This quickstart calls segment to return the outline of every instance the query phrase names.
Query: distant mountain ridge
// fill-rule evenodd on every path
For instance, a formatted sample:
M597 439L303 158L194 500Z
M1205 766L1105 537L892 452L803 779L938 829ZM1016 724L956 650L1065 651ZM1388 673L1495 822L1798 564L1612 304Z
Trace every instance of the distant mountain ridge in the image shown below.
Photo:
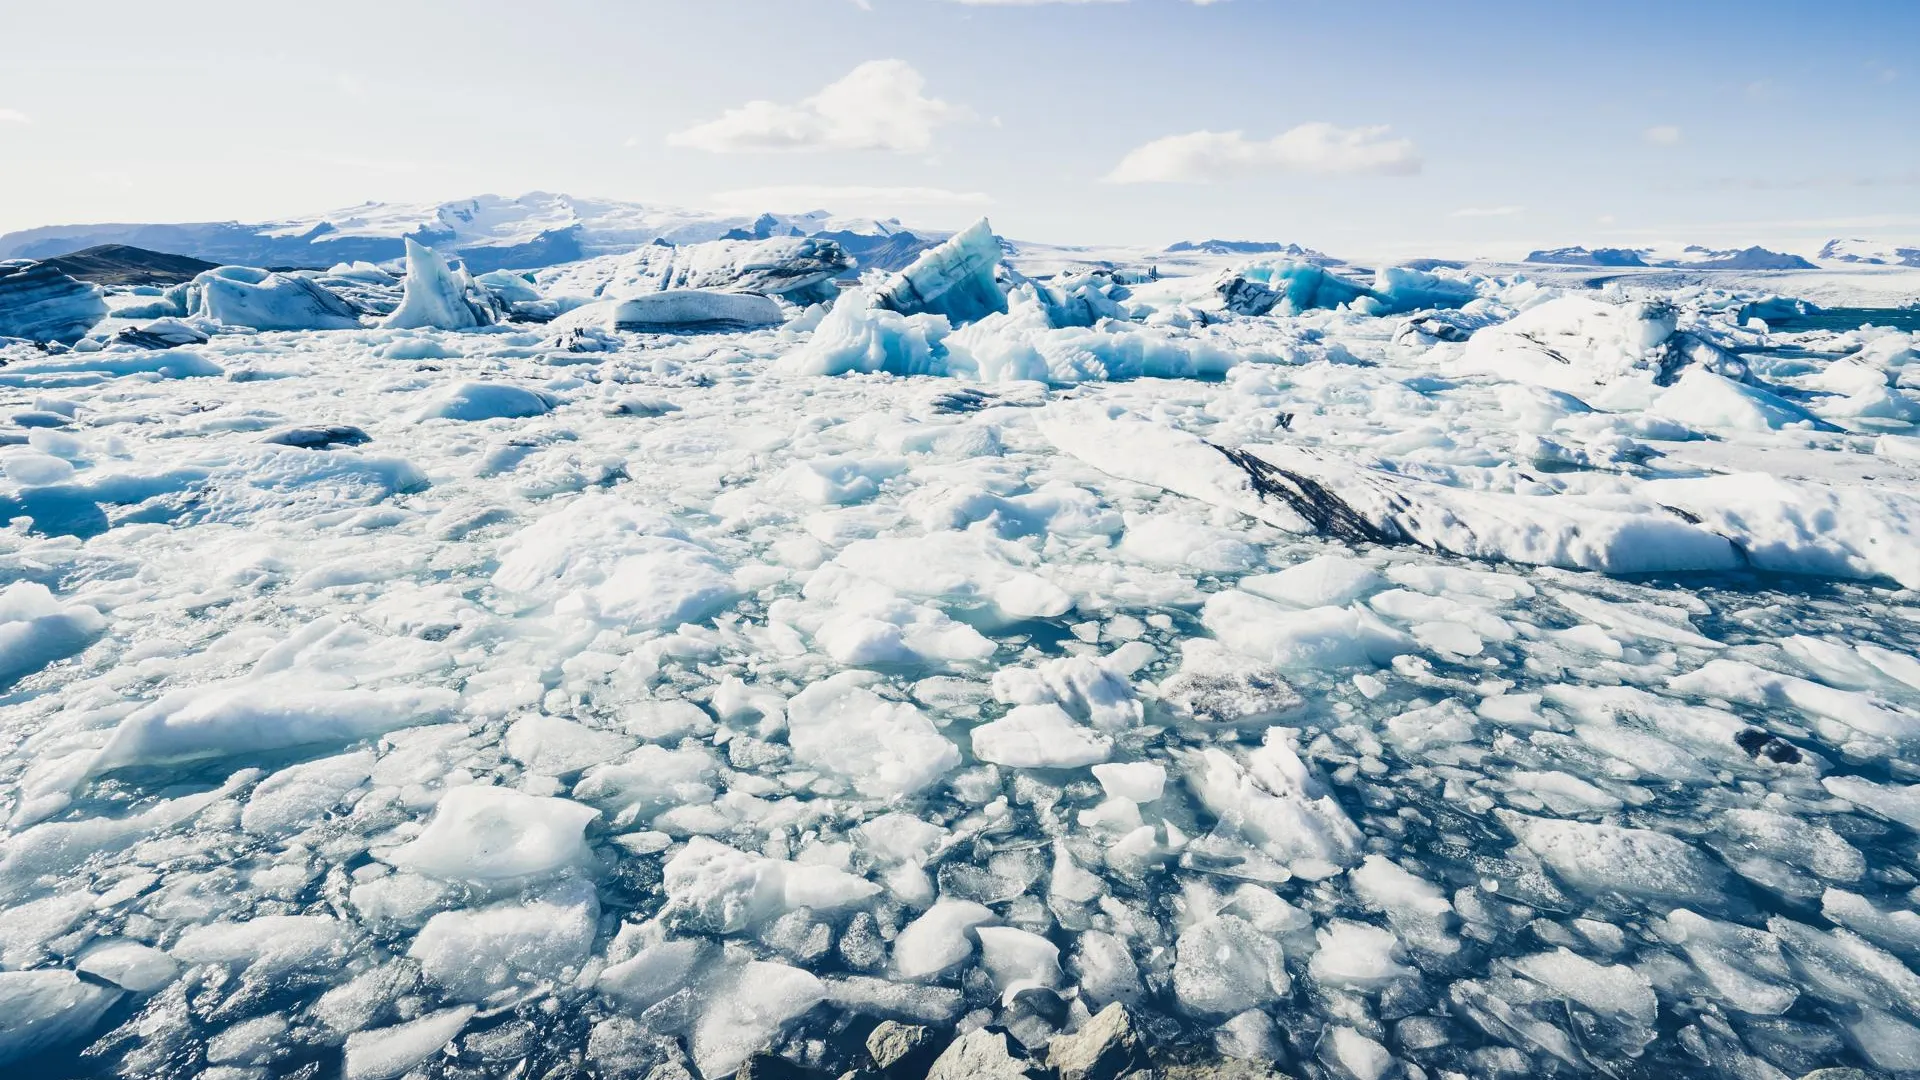
M863 265L876 265L899 258L901 250L919 243L914 253L946 237L946 233L907 230L899 221L837 217L829 213L734 215L534 191L517 197L487 195L435 204L369 203L316 215L259 223L231 221L171 224L121 223L43 227L0 235L0 258L44 259L105 245L121 245L223 264L325 268L341 262L383 262L403 257L407 238L456 256L475 274L498 269L532 269L632 250L651 243L685 244L725 238L763 239L773 236L831 235L859 258L862 247L889 256Z
M1827 242L1817 256L1822 260L1857 264L1920 267L1920 247L1905 247L1885 243L1855 239L1835 239Z
M1525 261L1531 263L1578 266L1640 268L1758 270L1818 270L1815 264L1800 256L1770 250L1756 245L1741 249L1713 249L1691 244L1676 254L1661 254L1658 249L1594 248L1575 246L1538 250L1529 253Z
M1338 264L1342 261L1319 251L1293 243L1211 239L1202 241L1180 241L1168 246L1163 251L1168 254L1252 255L1279 255L1316 263Z

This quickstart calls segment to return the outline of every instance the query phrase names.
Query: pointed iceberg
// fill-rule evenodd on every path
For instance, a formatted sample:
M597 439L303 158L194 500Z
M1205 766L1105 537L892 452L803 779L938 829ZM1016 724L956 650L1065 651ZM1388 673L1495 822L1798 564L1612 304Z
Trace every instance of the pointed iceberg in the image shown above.
M1007 301L995 279L1002 252L987 220L983 219L920 256L903 271L896 274L877 291L877 306L906 315L926 313L944 315L957 325L1007 311Z
M408 270L404 283L404 296L398 308L382 323L382 327L403 329L432 328L456 330L492 325L498 320L490 299L474 282L465 269L453 270L437 252L408 238L406 244Z

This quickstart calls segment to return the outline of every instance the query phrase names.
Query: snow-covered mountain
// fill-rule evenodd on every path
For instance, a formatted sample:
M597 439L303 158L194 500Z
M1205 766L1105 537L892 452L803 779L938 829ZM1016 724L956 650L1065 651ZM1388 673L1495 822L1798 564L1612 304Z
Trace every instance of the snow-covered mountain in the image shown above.
M1855 239L1836 239L1826 242L1817 257L1824 261L1861 264L1920 267L1920 247L1905 247L1883 242Z
M947 233L908 229L897 220L838 217L824 210L801 214L726 214L641 203L535 192L515 197L484 195L444 203L370 203L323 213L259 223L217 222L174 224L124 223L41 227L0 236L0 258L42 259L101 244L123 244L223 263L263 266L324 267L343 262L384 262L402 257L407 238L459 256L471 270L532 269L632 250L643 245L827 234L855 255L909 248L908 258Z
M1274 255L1314 262L1337 263L1341 261L1316 250L1294 243L1211 239L1202 241L1180 241L1168 246L1165 251L1172 254L1244 255Z
M1526 258L1526 262L1558 265L1745 270L1810 270L1818 267L1801 256L1769 250L1756 245L1741 249L1711 249L1696 244L1675 250L1656 248L1589 248L1576 246L1532 251Z

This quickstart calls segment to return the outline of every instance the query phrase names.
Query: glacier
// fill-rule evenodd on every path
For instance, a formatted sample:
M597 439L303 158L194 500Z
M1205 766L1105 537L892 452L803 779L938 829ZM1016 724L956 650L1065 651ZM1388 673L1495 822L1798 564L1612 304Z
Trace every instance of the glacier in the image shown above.
M53 1077L588 1076L615 1080L787 1076L1394 1078L1465 1076L1901 1077L1920 1043L1920 767L1920 338L1895 310L1823 325L1815 311L1920 295L1920 271L1884 263L1789 269L1546 264L1365 264L1241 241L1093 252L1001 239L982 222L891 266L862 264L855 225L823 215L726 219L532 197L331 215L333 241L293 218L246 244L342 245L323 271L221 265L175 287L54 281L57 304L0 311L47 327L0 343L0 994L0 1073Z

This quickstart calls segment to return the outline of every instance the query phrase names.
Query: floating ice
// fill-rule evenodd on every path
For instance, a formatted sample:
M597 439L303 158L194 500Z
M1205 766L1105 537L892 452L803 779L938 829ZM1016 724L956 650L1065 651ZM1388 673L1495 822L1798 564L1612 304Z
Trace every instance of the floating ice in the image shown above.
M558 403L558 399L551 394L506 383L492 382L468 382L451 387L420 412L420 419L447 419L470 422L506 418L524 418L542 415L551 411Z
M669 901L668 916L712 933L734 933L763 924L787 912L804 907L825 912L860 904L880 891L879 887L861 878L826 865L798 863L748 854L704 837L695 837L666 863L664 886Z
M623 254L609 255L548 268L533 275L540 294L608 299L622 299L671 290L716 290L784 297L804 304L832 297L831 278L853 268L855 262L836 241L820 237L777 237L764 240L723 240L681 245L650 244Z
M28 1071L226 1078L305 1068L356 1076L584 1069L618 1080L743 1069L762 1050L830 1076L866 1065L859 1037L882 1019L972 1035L944 1071L1044 1072L1018 1049L1107 1031L1098 1009L1125 1002L1133 1035L1184 1070L1279 1067L1326 1077L1553 1074L1802 1076L1826 1068L1906 1072L1920 1008L1910 857L1920 798L1908 759L1920 694L1910 333L1744 325L1757 278L1678 288L1666 271L1588 293L1565 267L1331 271L1365 293L1303 315L1223 313L1211 255L1168 252L1155 276L1126 253L1033 248L931 261L925 279L954 282L923 314L875 304L880 273L801 312L761 294L826 270L799 237L631 251L657 234L705 241L715 223L506 236L484 200L421 223L335 223L344 241L415 235L477 267L627 249L556 272L486 274L484 303L536 322L593 302L580 330L516 322L479 332L366 325L403 306L400 279L366 264L296 275L350 305L352 329L250 333L185 314L186 294L109 298L140 332L0 352L0 658L7 663L0 784L0 1043L51 1031ZM605 329L619 301L666 306L678 287L721 290L780 324L693 334ZM835 224L833 241L886 258L927 244L884 223ZM754 236L827 227L806 216L736 224ZM1803 270L1763 284L1859 288Z
M1020 768L1073 768L1106 761L1111 752L1111 740L1075 722L1068 713L1057 705L1018 705L1001 718L975 728L971 734L975 756L984 761Z
M86 1035L96 1023L122 996L118 991L84 980L69 970L45 969L30 971L0 971L0 1065L10 1065Z
M591 885L575 883L527 903L506 902L478 908L442 912L433 916L416 936L406 954L419 963L422 976L454 1000L480 1002L505 990L562 981L577 974L591 955L600 908Z
M388 858L394 865L442 878L476 881L514 880L546 875L584 860L587 854L582 832L598 813L591 808L563 799L532 796L506 789L479 785L463 785L445 792L428 824L418 837L393 851Z
M647 293L621 300L600 301L576 308L552 322L553 329L592 328L609 331L693 331L736 330L779 325L787 315L779 303L766 296L697 289L676 289L662 292Z
M100 636L107 622L98 610L87 605L62 603L44 585L19 580L0 591L0 689L55 662L82 652Z
M961 762L957 747L938 733L931 721L911 704L883 699L867 687L875 680L859 673L845 672L810 686L788 702L788 740L796 760L847 778L858 791L872 797L887 798L913 794L924 789Z

